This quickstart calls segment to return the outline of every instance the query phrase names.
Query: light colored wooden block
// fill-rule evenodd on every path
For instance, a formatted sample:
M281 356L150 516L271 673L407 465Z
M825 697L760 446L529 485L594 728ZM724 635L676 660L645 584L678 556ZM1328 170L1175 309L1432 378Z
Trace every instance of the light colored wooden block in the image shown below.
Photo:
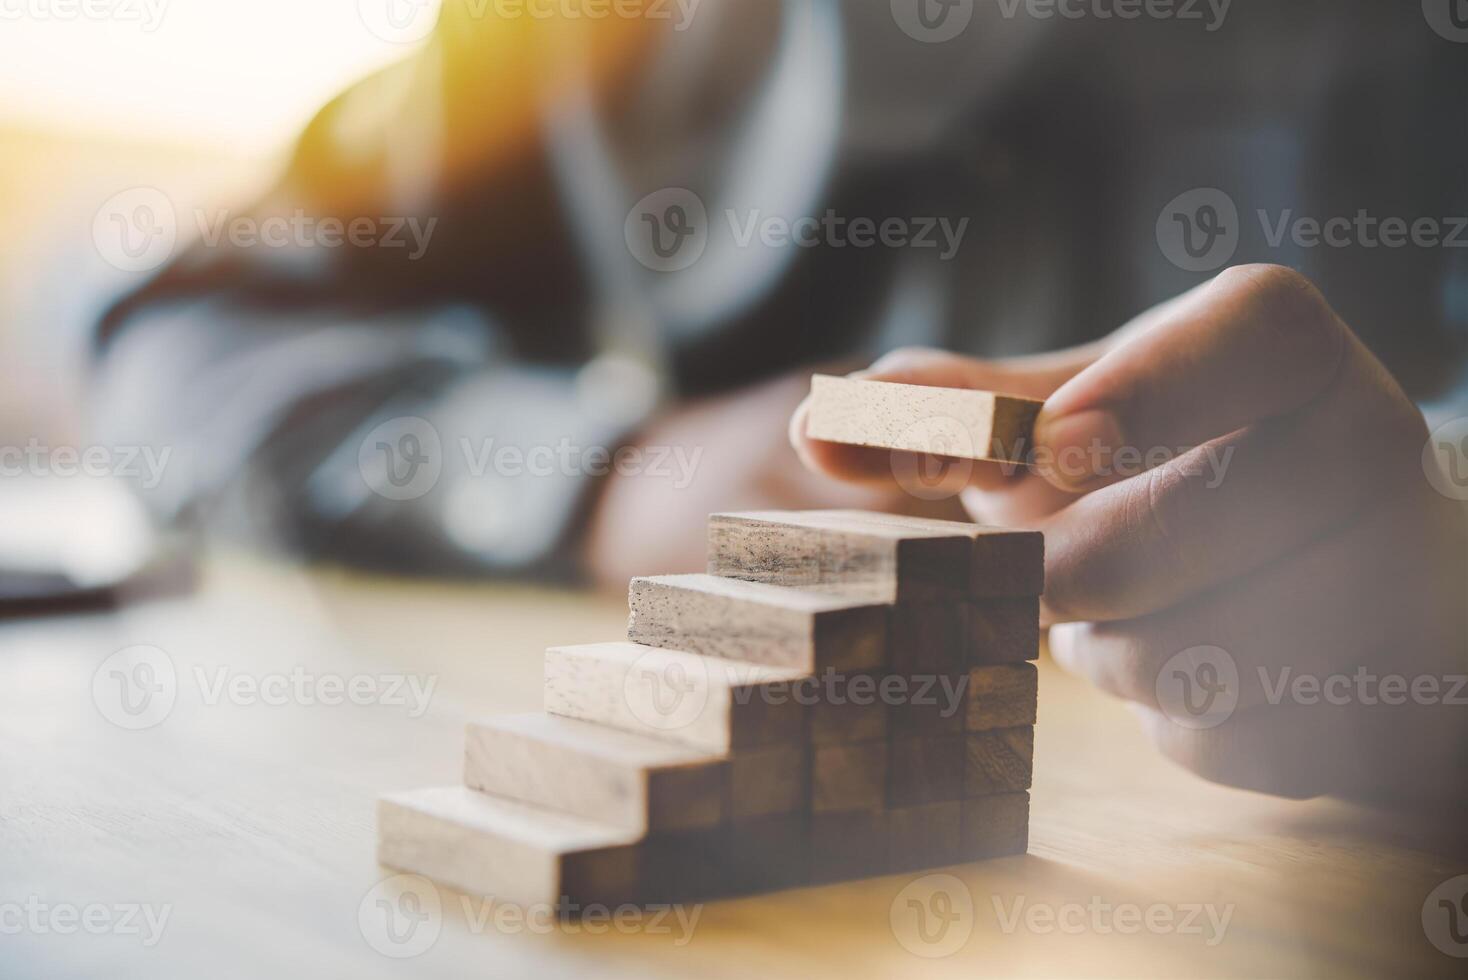
M962 805L958 800L916 806L895 808L888 811L887 826L889 871L896 872L916 870L958 863L963 860L962 835Z
M805 433L812 439L861 446L925 453L976 460L1022 461L1033 446L1033 427L1043 403L1037 400L979 390L943 388L817 375L813 376Z
M1033 772L1033 728L1029 726L974 733L965 736L967 745L964 784L964 794L968 797L1014 792L1030 788Z
M725 822L730 814L728 767L719 755L578 720L537 713L500 716L466 726L465 783L471 788L641 833L706 828Z
M708 525L710 574L764 583L811 589L883 602L960 597L965 594L972 550L971 539L950 529L912 528L882 520L880 516L851 511L762 512L712 514Z
M822 883L882 875L888 872L888 811L879 809L819 813L811 814L809 838L809 877L812 882Z
M883 741L829 745L813 747L811 755L811 810L817 814L853 810L883 809L886 799L887 763L887 743Z
M1035 725L1037 718L1038 686L1038 671L1034 663L1018 663L974 668L968 673L964 716L966 729L973 732Z
M778 743L799 743L803 738L805 709L791 684L806 675L803 671L745 663L621 641L547 649L545 656L545 708L550 713L677 742L718 753Z
M712 515L709 524L709 572L717 575L867 597L884 602L933 600L964 596L976 599L1034 597L1044 591L1044 538L1039 532L917 517L851 510L792 512L768 511Z
M633 579L629 591L629 640L640 643L739 661L791 668L807 672L860 669L881 666L886 660L886 607L865 602L778 586L705 575L680 575Z
M463 891L527 905L546 904L562 907L568 902L617 904L643 900L638 894L637 834L451 785L389 796L378 801L378 861L398 871L424 875L435 882Z
M1035 597L1044 591L1044 538L1042 532L913 516L863 511L837 510L821 512L833 520L852 520L867 528L880 527L897 534L951 536L963 538L968 544L966 583L958 589L974 599Z
M808 747L801 744L740 751L729 758L731 805L731 820L738 821L796 813L807 808L810 790L809 767L810 759Z
M966 744L964 735L944 735L931 737L891 740L888 751L888 806L905 807L959 800L965 795Z
M1039 651L1039 600L1034 598L980 600L971 603L968 620L969 639L966 647L969 667L1037 660Z
M977 860L1026 853L1028 845L1030 795L1027 791L977 797L962 802L961 849L964 860Z

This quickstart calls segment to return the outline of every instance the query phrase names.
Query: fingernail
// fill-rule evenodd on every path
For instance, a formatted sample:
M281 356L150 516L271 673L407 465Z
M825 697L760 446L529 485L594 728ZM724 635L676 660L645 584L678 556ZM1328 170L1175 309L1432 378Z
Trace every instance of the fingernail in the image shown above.
M1113 454L1123 443L1122 430L1118 419L1109 411L1092 409L1052 418L1042 413L1036 425L1036 464L1044 474L1065 487L1078 490L1086 488L1103 475L1102 470L1108 467Z

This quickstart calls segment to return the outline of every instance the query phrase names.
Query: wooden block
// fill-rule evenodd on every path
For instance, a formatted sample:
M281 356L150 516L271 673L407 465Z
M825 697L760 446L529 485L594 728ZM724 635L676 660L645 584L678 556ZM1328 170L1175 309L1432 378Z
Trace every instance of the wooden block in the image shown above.
M891 872L909 871L958 863L964 860L961 844L962 805L958 800L916 806L895 808L888 811L887 821L888 841L888 865Z
M818 813L883 808L886 798L887 762L887 742L851 743L813 747L811 755L811 811Z
M922 738L891 740L888 749L888 781L887 804L893 807L904 807L959 800L965 795L966 743L963 734Z
M968 734L965 738L967 745L964 785L964 795L970 797L1027 790L1031 785L1033 769L1033 728L1028 726Z
M969 613L968 665L975 666L1020 662L1037 659L1039 651L1039 600L1035 598L981 600L971 603Z
M808 672L880 667L886 660L886 608L866 602L777 586L705 575L676 575L631 580L628 637L635 642L745 662L792 668Z
M984 796L966 800L962 803L961 848L964 860L977 860L1024 853L1027 852L1030 797L1028 791Z
M902 696L888 708L890 738L905 739L959 734L963 731L968 698L969 679L967 671L953 674L922 675L900 678Z
M912 516L860 511L837 510L821 512L833 520L853 520L866 527L881 527L892 533L962 537L966 541L969 554L966 582L957 589L974 599L1035 597L1044 591L1044 538L1042 532Z
M809 817L804 813L737 821L730 827L731 889L738 893L751 893L799 886L809 880L810 862Z
M798 743L803 738L805 709L792 690L792 683L806 675L802 671L735 662L622 641L552 648L545 653L545 708L550 713L678 742L718 753L777 743Z
M715 754L582 721L538 713L502 716L466 726L465 783L471 788L641 833L711 827L727 821L730 811L727 763Z
M1033 443L1033 426L1043 403L1037 400L971 389L956 389L844 378L818 374L813 376L806 426L807 435L813 439L860 446L935 454L959 458L1023 462Z
M637 847L638 892L644 902L668 903L701 901L726 896L734 891L734 870L731 858L731 829L728 824L718 827L656 835L643 840Z
M831 882L887 874L887 828L888 812L884 810L858 810L812 814L810 820L809 845L809 879L814 882Z
M1035 725L1037 719L1038 671L1033 663L1018 663L974 668L968 673L964 716L966 730L974 732Z
M798 683L796 688L806 703L809 742L818 746L883 740L888 734L889 706L878 697L878 686L883 675L867 672L854 674L827 674Z
M959 673L965 665L969 636L969 603L961 601L900 602L889 610L888 663L892 673L911 677Z
M386 797L377 802L378 861L398 871L420 874L449 887L526 905L547 904L559 907L597 902L613 905L644 900L638 893L637 835L627 830L584 820L479 793L453 785Z
M795 813L806 809L809 796L809 750L804 744L758 749L735 753L729 760L731 804L731 819L737 821Z
M965 594L972 550L971 539L948 528L911 528L856 511L823 511L789 512L770 511L711 515L709 523L709 572L715 575L763 583L804 588L884 602L958 597Z

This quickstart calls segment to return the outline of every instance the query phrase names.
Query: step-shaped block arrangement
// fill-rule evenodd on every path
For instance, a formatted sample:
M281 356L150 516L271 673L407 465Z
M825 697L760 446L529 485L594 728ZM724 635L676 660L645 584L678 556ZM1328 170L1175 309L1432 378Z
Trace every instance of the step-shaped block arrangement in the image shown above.
M547 650L543 711L481 720L467 725L463 784L385 798L378 807L381 863L472 892L564 908L692 900L912 870L1025 852L1037 701L1038 598L1043 582L1043 539L1036 533L850 511L715 514L709 522L709 574L639 578L630 583L627 639Z

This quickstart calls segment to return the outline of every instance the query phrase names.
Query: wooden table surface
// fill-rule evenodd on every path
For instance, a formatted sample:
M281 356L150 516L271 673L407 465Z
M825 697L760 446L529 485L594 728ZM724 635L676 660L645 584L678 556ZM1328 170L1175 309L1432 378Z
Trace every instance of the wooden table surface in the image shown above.
M1420 914L1433 887L1468 870L1459 825L1376 813L1333 801L1288 802L1206 785L1151 752L1123 707L1092 692L1043 661L1030 854L945 870L944 878L905 875L707 904L691 930L668 921L633 932L546 931L539 919L526 928L445 890L432 946L413 959L379 954L359 924L359 908L380 898L386 872L374 863L373 801L382 792L457 781L462 721L475 714L537 707L543 647L617 637L625 614L616 600L514 587L411 583L281 568L236 556L210 564L200 593L105 613L0 622L0 975L141 977L612 976L1254 977L1460 975L1461 964L1428 944ZM410 675L437 686L421 718L402 704L268 704L212 697L221 678L292 675L308 679ZM176 669L177 697L170 715L152 728L129 732L106 720L93 697L93 675L110 654L138 643L164 650ZM128 905L168 913L156 942L121 926ZM81 915L89 905L104 905L107 925L63 935L65 907Z

